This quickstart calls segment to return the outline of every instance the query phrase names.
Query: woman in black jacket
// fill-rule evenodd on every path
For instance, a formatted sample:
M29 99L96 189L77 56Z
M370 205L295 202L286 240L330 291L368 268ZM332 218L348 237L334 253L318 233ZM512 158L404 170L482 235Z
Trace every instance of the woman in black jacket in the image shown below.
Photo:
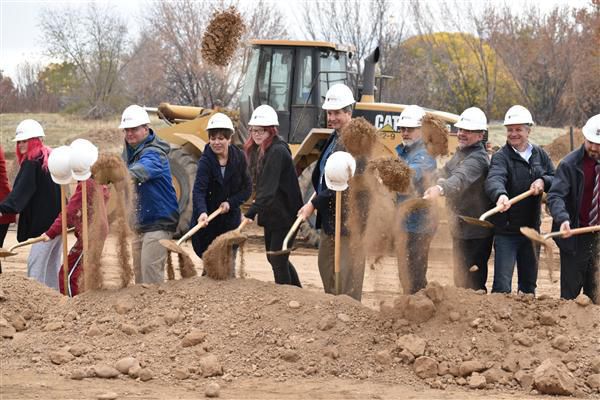
M193 208L192 225L206 222L209 214L221 207L223 211L206 228L202 229L192 236L192 244L195 252L201 259L204 252L216 237L235 228L240 224L241 218L240 206L251 196L252 185L247 170L246 160L243 152L231 143L231 137L234 131L232 122L225 114L217 113L210 118L207 127L209 142L198 162L197 172L193 189Z
M244 146L256 192L255 199L249 210L245 213L245 218L252 220L257 216L257 224L264 227L265 248L267 252L281 250L284 238L296 219L297 210L303 206L302 198L289 147L278 135L278 119L275 110L267 105L261 105L255 109L249 122L249 131L250 135ZM288 284L302 287L294 266L289 261L289 254L281 255L275 255L267 254L267 258L272 267L276 284Z

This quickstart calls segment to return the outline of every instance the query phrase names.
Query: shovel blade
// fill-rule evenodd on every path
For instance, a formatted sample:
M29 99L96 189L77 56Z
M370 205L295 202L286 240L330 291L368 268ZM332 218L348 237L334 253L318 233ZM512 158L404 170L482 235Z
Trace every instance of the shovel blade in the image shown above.
M293 248L289 249L283 249L275 251L268 251L267 254L270 255L276 255L274 256L281 255L285 255L289 254L293 251L297 249L296 248Z
M166 248L170 251L180 254L187 255L185 252L175 241L166 239L162 239L158 241L162 246Z
M527 227L521 227L520 230L523 235L533 241L538 243L542 245L547 245L547 242L545 238L538 232L534 229Z
M458 217L466 223L473 225L475 225L486 228L493 228L494 226L491 222L472 217L466 216L460 216Z
M17 253L3 248L0 248L0 257L5 257L17 255Z

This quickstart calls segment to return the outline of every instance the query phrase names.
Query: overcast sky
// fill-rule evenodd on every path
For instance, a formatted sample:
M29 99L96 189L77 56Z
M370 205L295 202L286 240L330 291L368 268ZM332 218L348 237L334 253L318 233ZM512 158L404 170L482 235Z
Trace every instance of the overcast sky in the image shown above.
M81 0L62 1L38 0L0 0L0 71L14 79L17 65L25 61L44 63L50 61L43 58L41 42L42 38L39 28L39 11L45 7L85 6L89 1ZM131 23L130 32L135 32L139 24L139 19L144 7L151 6L152 1L144 0L97 0L103 3L109 3L124 14ZM539 3L540 7L548 9L557 4L581 7L590 4L591 0L531 0L527 1L519 0L506 1L516 8L531 4ZM277 1L273 0L290 20L290 27L296 26L301 22L298 18L298 7L293 4L304 0L295 0ZM301 39L301 33L292 29L290 33L292 39Z

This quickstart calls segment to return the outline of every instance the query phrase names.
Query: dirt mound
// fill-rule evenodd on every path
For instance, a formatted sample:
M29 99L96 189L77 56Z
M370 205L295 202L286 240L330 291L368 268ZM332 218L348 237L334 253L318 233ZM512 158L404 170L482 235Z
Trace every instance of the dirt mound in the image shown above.
M250 279L216 281L202 277L173 281L160 285L137 285L116 291L91 291L69 300L33 281L15 274L3 274L0 278L2 344L0 351L4 368L16 370L26 368L37 373L60 374L76 379L129 375L143 381L151 379L173 385L182 379L201 383L214 375L224 387L246 377L261 377L278 381L294 378L342 378L404 384L420 387L513 390L557 390L581 396L593 393L594 376L600 372L599 350L600 308L586 303L525 296L486 295L433 283L416 295L399 297L393 304L383 304L381 312L376 312L345 296L336 297L284 285L276 285Z
M544 149L548 154L556 166L563 157L564 157L571 151L570 138L568 130L566 133L560 136L553 140L550 144L543 146ZM580 129L574 129L574 136L573 141L574 150L581 146L584 142L584 138L582 133Z

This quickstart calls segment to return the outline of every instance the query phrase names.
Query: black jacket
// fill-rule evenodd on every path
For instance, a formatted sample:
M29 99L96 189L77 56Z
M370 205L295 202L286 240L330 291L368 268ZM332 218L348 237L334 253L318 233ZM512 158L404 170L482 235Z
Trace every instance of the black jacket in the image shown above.
M248 174L245 156L242 151L232 144L228 148L228 160L223 177L218 159L208 144L207 144L202 155L198 161L198 167L194 185L192 202L193 208L191 227L196 225L198 217L203 213L211 214L226 200L231 207L228 213L220 214L205 227L192 236L192 244L195 252L200 257L213 240L219 235L236 228L241 222L240 206L251 196L252 184Z
M581 200L583 195L583 185L584 181L583 170L583 159L585 152L583 144L579 149L575 150L567 155L559 164L551 187L548 193L547 200L548 206L553 219L552 231L558 231L562 223L568 220L571 228L575 228L579 227L579 217ZM566 239L557 237L553 238L561 250L571 254L577 252L577 242L578 236L573 236Z
M258 225L272 229L289 229L296 219L298 211L303 205L302 197L289 146L276 135L261 161L260 172L257 179L255 199L245 216L253 220L258 213ZM253 151L259 151L256 146Z
M52 224L60 211L60 186L53 182L49 171L44 171L40 160L24 160L21 165L15 180L12 192L0 204L0 213L19 214L19 219L17 233L17 240L21 242L40 235L45 232Z
M484 183L489 169L489 159L483 144L479 142L473 145L457 150L453 157L446 163L442 170L437 184L441 186L447 199L447 206L451 212L449 219L450 230L453 237L461 239L487 238L493 234L492 230L466 223L457 217L461 215L477 218L492 206L484 191Z
M551 187L554 174L554 166L546 152L537 145L533 145L532 153L528 163L509 145L505 144L492 158L488 177L485 183L485 191L494 205L502 194L512 198L530 189L531 184L540 177L544 182L544 191L548 191ZM496 233L505 234L520 235L519 227L528 227L538 230L541 223L541 207L542 195L537 196L531 196L515 204L506 212L497 214L490 219L496 226Z

